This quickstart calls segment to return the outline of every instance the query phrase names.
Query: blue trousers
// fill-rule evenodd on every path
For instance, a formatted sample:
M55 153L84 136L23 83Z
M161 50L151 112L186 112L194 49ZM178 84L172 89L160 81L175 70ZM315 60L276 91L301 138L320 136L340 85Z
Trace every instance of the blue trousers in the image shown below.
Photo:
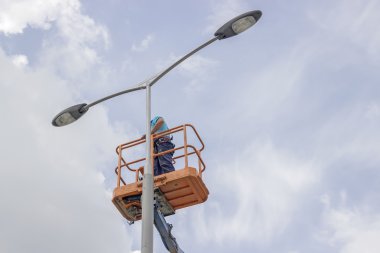
M170 172L175 170L175 169L172 163L172 159L174 152L170 152L170 153L165 154L154 158L154 176L155 176ZM155 141L154 144L154 152L157 153L163 152L174 148L176 146L170 141L161 142L159 141Z

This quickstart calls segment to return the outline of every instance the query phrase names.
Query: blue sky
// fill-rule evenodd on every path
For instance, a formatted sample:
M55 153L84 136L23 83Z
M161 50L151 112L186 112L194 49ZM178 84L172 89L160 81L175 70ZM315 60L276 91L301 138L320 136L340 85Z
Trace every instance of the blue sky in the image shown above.
M206 203L179 211L168 219L174 226L174 233L185 252L286 252L377 253L380 249L380 172L380 85L380 33L378 28L380 4L377 0L297 1L252 1L236 0L156 1L0 0L0 112L2 116L0 175L0 252L10 253L31 252L140 252L140 222L130 227L110 202L115 180L112 171L117 164L114 149L117 145L142 135L144 131L145 100L144 92L132 93L96 106L79 121L64 128L52 128L51 120L57 112L73 104L88 102L127 88L150 77L164 69L177 59L212 37L217 28L233 17L247 11L258 9L263 10L263 17L253 28L236 37L217 42L202 50L162 79L152 88L153 115L163 115L171 127L190 122L197 127L207 145L203 157L208 167L203 177L211 195ZM166 252L155 231L155 253Z

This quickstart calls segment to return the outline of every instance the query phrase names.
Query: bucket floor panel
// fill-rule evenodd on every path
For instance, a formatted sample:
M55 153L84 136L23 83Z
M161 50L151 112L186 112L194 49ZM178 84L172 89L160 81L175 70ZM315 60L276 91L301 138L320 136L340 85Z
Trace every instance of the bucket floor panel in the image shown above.
M159 188L167 200L173 208L175 210L202 203L207 200L209 192L202 179L198 174L196 168L188 167L183 169L164 174L154 177L154 182L155 188ZM112 201L124 217L130 220L127 214L126 204L122 199L128 196L140 195L142 192L142 181L129 184L114 189Z

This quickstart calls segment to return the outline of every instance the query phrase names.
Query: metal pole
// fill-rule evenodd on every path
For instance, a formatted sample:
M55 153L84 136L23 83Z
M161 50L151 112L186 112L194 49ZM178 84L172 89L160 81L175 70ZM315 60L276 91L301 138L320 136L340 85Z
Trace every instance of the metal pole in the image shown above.
M141 249L141 253L153 253L153 218L154 220L153 211L153 177L152 173L151 150L151 129L150 125L151 117L151 87L148 83L146 86L146 163L144 171L143 183L142 198L142 232Z
M178 60L158 75L152 80L145 85L146 91L146 165L144 170L144 174L142 196L142 234L141 249L141 253L153 253L153 224L154 220L153 205L153 177L152 172L151 149L151 129L150 125L151 115L151 86L154 84L171 70L185 60L203 48L209 45L218 39L215 37L205 43L195 49L183 57Z

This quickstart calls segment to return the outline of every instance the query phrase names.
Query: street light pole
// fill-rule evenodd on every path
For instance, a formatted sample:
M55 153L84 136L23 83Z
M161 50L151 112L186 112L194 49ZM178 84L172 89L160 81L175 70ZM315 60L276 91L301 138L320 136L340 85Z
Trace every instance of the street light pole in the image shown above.
M153 192L154 188L152 164L152 159L151 155L152 151L151 138L151 88L156 82L182 62L200 50L216 41L228 38L237 35L251 27L260 19L262 15L261 11L257 10L245 13L234 18L227 22L215 32L214 37L200 46L190 52L178 60L166 69L153 77L144 81L143 82L123 91L116 93L100 99L89 104L85 104L85 103L72 106L62 111L54 117L52 124L57 127L67 125L77 120L93 106L106 100L128 93L144 89L146 89L146 163L144 171L142 197L142 230L141 253L153 253L153 225L154 221L153 208Z
M151 117L151 86L155 84L161 78L178 65L189 57L218 39L219 38L215 37L195 49L178 60L176 62L159 74L146 84L145 88L146 90L146 163L144 171L143 181L142 200L142 234L141 249L141 253L153 253L153 228L154 220L153 209L154 201L153 196L154 192L153 187L154 185L152 172L151 149L152 148L151 141L151 129L150 125Z
M154 204L153 197L153 184L154 186L152 169L151 152L152 145L151 144L151 89L151 85L146 85L146 163L144 171L143 181L142 198L142 226L141 249L141 253L149 252L149 253L153 252L153 226L154 222L153 205Z

